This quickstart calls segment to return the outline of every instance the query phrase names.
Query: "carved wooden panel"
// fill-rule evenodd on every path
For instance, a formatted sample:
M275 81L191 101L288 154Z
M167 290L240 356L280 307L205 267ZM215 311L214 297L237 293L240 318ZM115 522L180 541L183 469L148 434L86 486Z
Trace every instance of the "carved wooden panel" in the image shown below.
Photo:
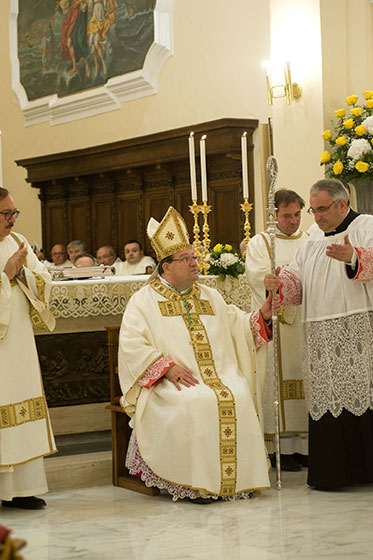
M91 226L92 238L91 246L97 248L107 244L112 245L116 245L116 235L115 228L116 222L114 218L115 215L114 210L114 199L112 194L104 194L100 195L94 195L91 199L91 212L92 222Z
M160 186L144 191L144 220L146 225L151 217L152 217L159 221L162 219L170 205L173 204L172 189L168 186ZM146 235L145 244L145 254L153 254L153 250L147 236Z
M47 401L50 407L92 403L97 402L105 402L110 400L109 371L107 340L106 330L96 332L89 332L65 334L53 334L36 336L36 342Z
M124 257L123 250L125 243L129 240L137 239L142 245L144 248L144 243L145 239L144 234L144 225L142 217L142 192L135 190L129 190L131 191L119 193L117 199L117 228L116 245L118 248L118 255L121 259Z

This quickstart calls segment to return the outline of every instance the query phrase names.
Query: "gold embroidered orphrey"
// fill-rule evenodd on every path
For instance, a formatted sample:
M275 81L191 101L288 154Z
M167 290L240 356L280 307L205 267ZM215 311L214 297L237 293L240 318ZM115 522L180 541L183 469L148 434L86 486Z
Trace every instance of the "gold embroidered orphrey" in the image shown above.
M18 426L25 423L45 419L47 416L47 411L45 399L42 395L41 397L33 398L21 402L0 406L0 429Z
M230 389L222 383L216 371L212 351L205 327L198 316L203 315L215 315L209 300L200 300L201 290L195 283L190 293L184 296L174 291L161 283L159 279L151 281L151 287L160 295L168 299L158 303L162 316L169 317L182 316L191 338L191 342L202 379L205 384L214 391L217 400L219 415L219 434L221 475L220 496L230 496L236 494L237 468L236 411L234 398ZM189 317L182 300L187 299L191 318L193 322L193 331L190 330Z

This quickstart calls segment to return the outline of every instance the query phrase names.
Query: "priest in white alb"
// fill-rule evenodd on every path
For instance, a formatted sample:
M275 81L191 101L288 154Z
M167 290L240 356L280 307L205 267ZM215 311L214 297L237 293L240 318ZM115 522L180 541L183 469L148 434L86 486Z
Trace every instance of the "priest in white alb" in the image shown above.
M256 362L261 352L261 348L270 338L271 304L268 298L260 310L250 315L231 305L227 305L220 294L215 290L198 283L198 265L183 219L171 206L160 224L152 218L148 226L148 235L156 253L159 264L148 284L131 297L123 317L119 342L119 376L122 392L121 405L131 418L130 425L133 429L126 461L130 473L140 475L147 485L165 489L176 499L186 497L200 503L208 503L215 498L249 497L253 490L269 487L268 462L260 421L262 384L256 373Z
M303 301L303 317L305 336L304 361L309 418L309 461L308 484L312 487L322 489L334 489L355 484L373 482L373 246L373 215L358 215L349 206L349 197L342 183L334 178L317 181L311 188L309 212L313 214L321 232L314 234L298 252L289 266L284 268L278 276L267 274L265 278L266 288L270 290L280 287L283 304L296 305Z
M308 417L304 394L302 368L302 345L303 333L301 319L301 309L294 306L283 307L279 313L278 346L277 356L280 386L280 427L281 469L289 471L298 471L307 464L308 446ZM304 201L294 190L280 189L275 193L276 218L277 222L275 236L276 265L283 267L292 261L298 249L304 245L310 236L299 229ZM264 276L271 271L271 245L269 233L265 231L256 235L249 241L246 251L246 272L248 283L252 292L252 309L260 309L266 298L264 283ZM273 342L267 346L268 353L266 361L263 365L266 370L263 406L265 439L269 453L274 453L275 416L274 405Z
M29 244L22 235L13 233L12 229L19 214L12 197L6 189L0 187L0 367L1 371L0 408L0 498L3 507L10 507L26 509L41 509L46 505L44 500L34 495L47 493L48 489L43 462L43 457L56 451L45 398L32 325L50 330L54 329L55 321L47 306L51 282L50 276L46 268L37 258Z

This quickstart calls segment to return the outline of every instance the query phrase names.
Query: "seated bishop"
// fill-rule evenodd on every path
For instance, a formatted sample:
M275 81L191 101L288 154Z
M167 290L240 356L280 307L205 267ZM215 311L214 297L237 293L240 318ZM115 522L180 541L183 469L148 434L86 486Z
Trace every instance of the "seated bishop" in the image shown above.
M151 217L147 231L159 263L148 283L131 297L122 320L119 344L119 378L122 390L121 405L130 418L132 433L125 463L131 474L140 476L146 485L166 490L174 499L185 498L201 503L208 503L217 498L251 497L253 490L269 487L268 462L261 424L261 400L263 381L255 375L256 362L261 359L262 346L271 338L271 303L269 297L261 309L251 314L245 313L235 306L226 304L219 292L198 282L198 264L184 221L174 208L170 207L160 224Z

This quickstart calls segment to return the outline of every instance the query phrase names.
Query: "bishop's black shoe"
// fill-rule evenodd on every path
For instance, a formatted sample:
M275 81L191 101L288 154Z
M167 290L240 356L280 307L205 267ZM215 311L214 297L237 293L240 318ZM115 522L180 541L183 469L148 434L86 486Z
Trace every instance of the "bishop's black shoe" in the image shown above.
M21 509L34 510L42 509L47 506L45 500L38 498L34 496L28 497L15 497L10 501L2 500L2 507L17 508Z

